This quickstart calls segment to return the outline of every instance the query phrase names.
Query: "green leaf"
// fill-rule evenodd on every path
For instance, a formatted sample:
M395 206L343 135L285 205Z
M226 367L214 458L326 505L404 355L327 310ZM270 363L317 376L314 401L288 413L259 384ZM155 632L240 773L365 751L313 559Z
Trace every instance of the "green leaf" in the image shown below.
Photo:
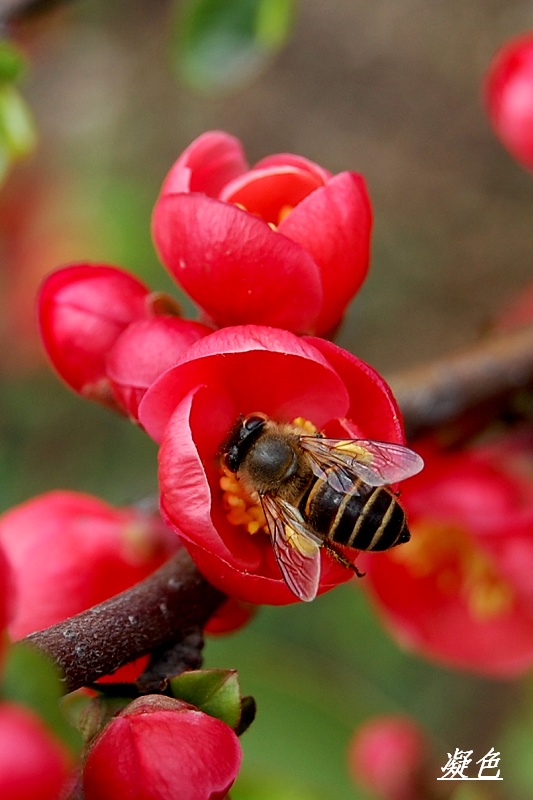
M75 752L81 748L81 738L76 730L68 724L61 710L61 701L65 691L57 667L42 652L22 642L11 645L7 653L0 695L2 699L29 707L44 721L47 726Z
M214 669L185 672L170 681L170 686L174 697L190 703L206 713L223 721L235 730L241 722L241 707L242 701L237 671L233 670Z
M208 92L236 89L255 78L287 40L293 18L294 0L187 0L178 17L173 47L178 72L183 79L197 89Z
M17 90L7 82L4 86L0 84L0 148L7 153L12 161L25 156L34 148L36 141L36 135L32 117L29 109Z
M9 82L18 79L24 71L26 64L25 59L21 52L11 42L4 40L0 40L0 81L4 81Z

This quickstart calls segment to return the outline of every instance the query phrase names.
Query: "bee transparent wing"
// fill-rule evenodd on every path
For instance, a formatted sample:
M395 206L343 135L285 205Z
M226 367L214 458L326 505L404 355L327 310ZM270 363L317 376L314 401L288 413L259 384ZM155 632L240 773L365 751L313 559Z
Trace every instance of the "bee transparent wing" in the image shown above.
M284 579L290 590L302 601L311 601L317 596L320 574L320 549L321 541L313 532L309 530L299 512L283 499L264 494L261 499L263 509L271 536L274 553Z
M341 492L349 491L355 478L361 479L370 486L381 486L395 483L417 474L425 466L422 458L415 452L400 444L360 439L332 439L316 437L300 437L300 445L308 456L309 464L315 475L325 481L335 490Z

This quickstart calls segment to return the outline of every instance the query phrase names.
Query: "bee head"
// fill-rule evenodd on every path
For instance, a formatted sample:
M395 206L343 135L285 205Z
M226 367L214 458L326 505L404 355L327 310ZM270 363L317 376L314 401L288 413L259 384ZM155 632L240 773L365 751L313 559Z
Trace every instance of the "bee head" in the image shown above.
M246 455L265 427L267 420L265 415L258 413L254 413L245 417L240 416L233 428L229 436L223 449L224 454L223 459L225 466L233 473L237 472L243 459Z

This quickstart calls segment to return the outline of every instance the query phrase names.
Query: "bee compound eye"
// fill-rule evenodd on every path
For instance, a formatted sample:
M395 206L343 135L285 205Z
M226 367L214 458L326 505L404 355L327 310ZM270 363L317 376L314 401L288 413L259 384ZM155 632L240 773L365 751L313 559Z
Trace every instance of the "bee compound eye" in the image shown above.
M265 425L266 419L265 415L256 414L252 414L244 418L242 426L245 432L245 435L259 430Z

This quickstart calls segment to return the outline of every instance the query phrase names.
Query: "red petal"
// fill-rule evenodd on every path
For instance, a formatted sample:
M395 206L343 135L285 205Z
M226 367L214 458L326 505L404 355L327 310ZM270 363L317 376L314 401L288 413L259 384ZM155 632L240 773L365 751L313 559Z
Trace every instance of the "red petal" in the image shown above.
M66 795L69 772L69 756L65 748L44 725L40 718L27 708L10 702L1 702L0 707L0 797L15 800L55 800Z
M212 197L217 197L225 184L249 169L239 140L222 131L211 131L205 133L193 141L177 160L166 177L161 190L161 196L181 192L201 192Z
M361 176L346 172L333 177L328 183L305 198L279 225L279 232L299 243L306 252L310 254L319 267L324 299L320 315L314 326L315 333L325 333L333 329L340 321L347 305L362 283L368 270L371 226L372 222L371 208L364 181Z
M154 210L153 225L154 240L162 260L181 286L204 311L221 326L252 322L288 328L298 333L310 328L322 305L322 294L317 266L309 255L296 243L274 231L262 220L234 206L199 195L180 194L167 196L159 200Z
M135 420L137 416L138 406L148 387L167 369L182 357L191 345L207 334L211 333L212 329L200 323L175 317L155 317L133 323L121 334L112 348L107 359L106 371L116 398Z
M246 211L257 215L266 221L278 225L283 216L312 192L324 184L319 178L307 172L291 167L284 166L270 169L255 169L240 176L225 186L220 196L221 200L243 206Z
M533 169L533 36L530 32L510 40L494 57L485 80L485 101L491 122L497 135L515 159L528 169Z
M210 385L223 394L231 394L235 406L233 423L239 414L261 410L275 418L288 420L303 415L320 427L333 417L346 416L349 400L344 384L316 347L286 331L250 325L222 329L193 344L180 362L165 373L150 387L139 408L139 417L146 430L154 439L159 440L169 419L177 405L190 390L202 385Z
M332 173L314 162L302 156L289 153L281 153L268 156L262 159L254 165L253 170L270 169L274 168L293 167L299 170L304 171L317 178L321 184L327 183L332 177Z
M374 440L404 443L405 439L400 411L390 388L381 375L370 366L343 349L332 343L322 339L311 337L303 337L315 348L321 352L342 380L351 398L351 404L345 415L351 423L358 427L360 436Z
M39 297L39 315L42 339L52 363L62 378L77 391L82 391L88 386L105 378L105 362L109 349L127 325L145 315L145 299L149 290L133 276L113 266L82 263L62 268L48 276L42 285Z

